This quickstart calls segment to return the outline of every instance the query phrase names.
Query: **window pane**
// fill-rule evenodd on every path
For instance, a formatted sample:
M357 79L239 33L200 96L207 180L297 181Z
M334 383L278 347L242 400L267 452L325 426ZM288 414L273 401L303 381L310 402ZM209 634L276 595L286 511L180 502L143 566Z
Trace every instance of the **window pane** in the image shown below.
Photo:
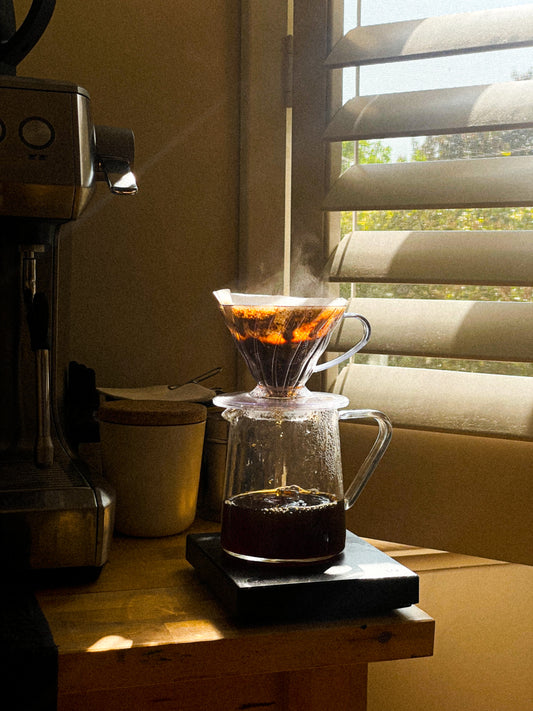
M367 25L406 20L419 19L432 16L476 11L529 4L529 0L470 0L466 3L462 0L403 0L399 2L391 2L387 0L361 0L361 24ZM346 14L350 22L356 20L356 14L357 0L345 0Z

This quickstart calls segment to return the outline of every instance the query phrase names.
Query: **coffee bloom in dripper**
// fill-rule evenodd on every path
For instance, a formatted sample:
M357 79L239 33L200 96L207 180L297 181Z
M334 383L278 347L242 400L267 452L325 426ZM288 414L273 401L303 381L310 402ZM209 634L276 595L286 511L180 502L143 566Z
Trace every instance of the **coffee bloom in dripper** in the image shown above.
M365 345L370 335L370 327L364 318L355 314L348 314L362 321L365 332L363 339L346 354L322 366L317 366L317 361L327 347L333 330L345 314L348 302L344 299L330 299L233 293L229 290L219 290L213 293L218 301L227 326L257 385L253 392L254 396L286 398L297 396L305 391L305 385L312 373L330 366L344 359Z

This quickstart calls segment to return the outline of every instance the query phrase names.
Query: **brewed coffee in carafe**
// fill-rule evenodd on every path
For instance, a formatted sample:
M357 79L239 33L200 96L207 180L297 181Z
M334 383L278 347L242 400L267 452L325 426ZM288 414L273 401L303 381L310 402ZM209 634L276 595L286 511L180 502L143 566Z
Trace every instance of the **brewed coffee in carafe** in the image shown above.
M305 386L311 374L344 360L367 343L370 333L368 322L359 314L345 314L347 301L233 294L227 290L215 293L228 328L258 385L252 392L217 396L213 403L224 408L223 416L229 423L225 488L222 515L221 543L224 550L231 555L248 561L289 565L318 563L336 557L345 547L345 510L353 505L387 448L391 434L391 423L383 413L373 410L340 410L350 402L343 395L310 392ZM378 426L378 435L368 455L344 493L338 420L373 420ZM322 365L316 365L329 341L334 328L346 317L357 318L363 323L364 334L360 341L345 354Z

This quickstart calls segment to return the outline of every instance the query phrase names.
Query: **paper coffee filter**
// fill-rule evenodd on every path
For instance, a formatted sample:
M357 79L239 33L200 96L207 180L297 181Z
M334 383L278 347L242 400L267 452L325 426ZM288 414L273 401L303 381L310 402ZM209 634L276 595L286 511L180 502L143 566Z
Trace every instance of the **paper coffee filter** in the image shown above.
M231 292L229 289L222 289L212 293L221 305L226 306L236 305L253 306L317 306L331 307L346 306L348 302L344 298L310 297L300 297L285 295L275 295L253 294Z

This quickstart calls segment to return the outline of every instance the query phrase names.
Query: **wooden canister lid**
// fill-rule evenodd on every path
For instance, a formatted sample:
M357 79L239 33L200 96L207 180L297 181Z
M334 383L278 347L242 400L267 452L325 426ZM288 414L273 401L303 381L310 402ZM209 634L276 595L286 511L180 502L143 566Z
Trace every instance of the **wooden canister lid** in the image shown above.
M200 423L206 420L207 407L199 403L151 400L118 400L104 403L98 410L98 420L106 422L127 425L152 426L163 426L182 425Z

